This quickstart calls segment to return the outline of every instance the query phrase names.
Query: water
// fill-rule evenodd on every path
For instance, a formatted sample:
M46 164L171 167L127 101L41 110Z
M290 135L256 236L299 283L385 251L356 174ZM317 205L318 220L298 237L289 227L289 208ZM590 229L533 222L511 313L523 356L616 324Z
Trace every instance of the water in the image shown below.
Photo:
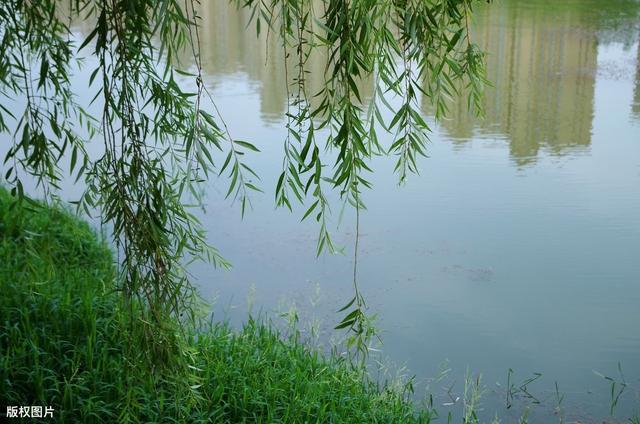
M375 188L364 197L369 209L363 215L359 273L362 287L371 309L377 313L384 343L382 350L388 362L404 366L422 383L438 374L444 362L452 369L446 382L430 385L444 402L443 388L455 382L452 392L461 395L464 371L481 372L487 388L484 417L497 412L513 420L503 401L508 368L514 369L517 383L540 371L544 376L530 388L545 403L532 417L542 423L552 418L554 381L558 382L571 416L588 421L607 415L609 386L594 370L614 376L620 360L629 389L620 398L629 411L640 404L640 333L637 328L640 317L640 52L637 40L639 3L626 1L602 2L505 1L480 9L471 33L489 53L488 76L495 86L486 93L484 122L472 119L463 102L452 103L452 117L437 128L429 150L430 158L421 162L421 174L399 188L389 159L376 160ZM216 40L204 46L209 81L234 135L257 141L264 153L250 160L260 169L268 195L254 200L254 210L243 221L213 194L206 221L212 239L236 266L227 274L197 267L202 294L218 298L218 310L239 322L247 315L247 297L253 298L253 310L276 311L295 303L303 315L320 319L328 327L340 318L333 311L350 298L354 216L348 209L334 234L345 245L345 256L315 258L315 227L282 210L274 210L271 194L279 171L286 99L283 58L274 39L257 41L251 27L246 31L247 16L219 4L207 10L205 40ZM424 113L429 116L432 108L424 101ZM321 76L322 63L315 68Z
M375 159L374 189L364 194L368 210L361 215L360 284L371 311L378 314L384 362L416 376L419 397L428 381L439 405L448 401L447 389L454 398L462 395L464 372L482 373L486 388L482 418L491 418L496 412L511 423L518 414L505 408L507 370L512 367L516 384L538 372L544 376L529 387L543 405L533 408L533 422L559 420L553 413L555 380L564 394L567 417L591 423L608 415L610 385L593 370L616 377L619 361L628 385L616 412L623 417L640 408L640 109L640 3L629 0L543 1L500 1L479 10L471 34L489 53L488 76L495 86L487 90L484 121L471 118L462 102L453 102L451 118L436 127L429 149L430 158L421 160L421 174L398 188L391 158ZM227 183L222 179L209 183L206 211L202 216L211 241L235 267L224 272L199 263L191 268L203 298L214 302L215 315L239 324L250 310L272 313L296 305L304 319L317 319L325 339L337 335L329 330L340 317L334 312L352 297L351 277L355 214L348 208L340 221L340 206L336 203L331 224L335 239L345 247L345 255L315 257L317 227L311 222L300 223L301 209L294 214L274 208L273 192L280 170L286 99L284 60L275 37L257 39L246 15L219 1L203 5L202 49L207 82L234 137L253 141L263 152L246 158L262 178L266 194L253 196L253 209L241 220L238 206L223 201ZM321 85L323 64L312 63L311 86ZM442 382L429 381L444 368L452 369ZM440 407L441 412L459 411L460 403ZM515 400L519 409L532 401L521 398ZM422 107L427 118L432 114L427 101Z

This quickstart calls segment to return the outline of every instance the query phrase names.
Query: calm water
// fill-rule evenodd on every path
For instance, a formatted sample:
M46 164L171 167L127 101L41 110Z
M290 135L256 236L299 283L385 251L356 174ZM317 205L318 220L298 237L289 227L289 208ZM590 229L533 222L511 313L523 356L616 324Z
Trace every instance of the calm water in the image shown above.
M534 415L540 423L553 418L551 394L556 380L574 417L588 421L607 414L609 385L592 371L615 375L620 360L629 389L621 396L628 410L640 406L640 119L640 49L638 45L640 3L586 1L502 1L479 11L472 35L489 53L489 77L494 85L485 98L486 118L482 123L470 117L463 102L452 104L452 117L437 128L430 147L430 158L421 162L421 175L398 188L390 159L376 160L375 189L366 194L367 211L362 217L360 280L372 311L378 313L384 343L382 349L388 363L407 367L420 384L437 375L444 365L452 370L445 382L430 385L445 403L444 386L460 397L465 371L482 372L486 387L485 418L496 412L513 419L504 409L503 397L508 368L514 368L517 383L539 371L544 376L530 388L546 404ZM286 99L283 60L275 40L257 40L252 26L246 29L247 16L221 4L207 7L204 51L209 80L234 135L257 141L264 153L251 158L263 177L267 195L254 198L254 210L241 222L237 210L219 201L225 184L213 183L205 221L213 240L236 266L231 272L214 272L202 266L195 269L203 295L217 298L216 311L238 321L245 319L249 301L253 310L286 310L294 303L305 320L319 319L322 328L330 328L339 317L333 312L351 296L350 276L354 218L349 209L338 223L339 207L335 212L336 237L345 244L345 256L314 258L316 227L298 222L300 216L273 208L272 191L279 172ZM322 63L318 63L311 84L321 85ZM430 117L430 106L424 101L424 114Z
M398 188L392 158L375 159L374 189L364 194L368 209L361 217L361 251L359 272L362 288L372 312L377 313L383 342L381 355L392 370L405 366L415 378L418 397L429 382L439 405L462 394L464 372L482 373L485 390L483 418L492 417L496 411L510 423L516 414L505 408L507 370L512 367L516 384L538 372L544 376L528 388L544 403L532 410L535 423L559 419L552 414L555 380L564 394L567 416L587 423L608 415L609 384L593 371L615 376L620 361L628 386L617 410L621 417L640 407L640 106L640 3L629 0L500 1L479 10L471 34L489 53L488 75L494 86L486 92L484 121L471 119L463 102L452 102L452 117L435 128L427 159L421 160L421 174ZM274 209L273 192L280 170L286 98L283 57L275 39L257 39L246 15L217 0L204 5L203 52L207 82L235 138L253 140L263 152L248 159L261 176L266 194L253 196L253 210L241 221L238 207L223 201L227 181L211 181L203 220L212 241L235 266L230 272L218 271L200 263L191 268L204 299L215 300L215 316L241 323L249 310L272 313L296 306L304 323L317 322L324 339L340 336L328 330L340 319L334 311L352 296L351 282L354 213L347 208L341 221L338 203L333 214L334 237L345 247L345 255L315 257L317 227L311 222L299 223L301 214ZM312 63L311 85L322 84L322 62ZM429 381L444 369L451 369L441 382ZM458 411L461 405L440 406L441 412ZM432 110L425 100L423 110L428 118ZM86 81L88 75L78 74L77 81ZM362 89L371 91L371 80Z

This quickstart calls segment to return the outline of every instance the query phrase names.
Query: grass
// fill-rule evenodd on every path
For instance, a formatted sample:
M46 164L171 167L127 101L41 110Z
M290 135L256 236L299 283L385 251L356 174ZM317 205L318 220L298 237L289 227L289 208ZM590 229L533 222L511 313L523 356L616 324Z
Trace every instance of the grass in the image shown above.
M143 325L144 307L136 303L125 306L116 290L113 254L87 225L65 210L54 207L12 204L12 198L0 187L0 414L9 405L38 405L55 407L54 420L60 422L266 422L430 422L427 411L418 412L402 394L387 388L377 386L339 357L321 354L305 346L294 337L283 338L272 326L250 320L242 330L234 331L222 322L205 328L181 327L172 319L167 320L165 331L178 348L156 361L151 360L148 326Z
M116 272L112 253L87 224L61 208L27 203L15 205L7 192L0 187L0 415L9 406L54 406L54 422L263 423L376 423L429 423L437 416L430 401L419 411L401 388L380 387L340 356L322 354L299 341L294 330L286 338L268 323L251 320L240 330L234 330L224 323L179 324L174 318L167 318L161 336L150 333L145 306L135 302L126 305L116 287ZM480 381L467 377L460 421L467 423L480 423L477 415L482 388ZM527 384L539 379L537 374L518 386L512 383L508 370L507 409L516 395L538 402L527 390ZM612 382L612 412L626 383L605 377ZM556 383L556 409L559 421L564 422L563 398ZM527 424L529 411L526 407L518 422ZM639 416L635 415L624 423L640 424ZM451 416L439 420L452 422Z

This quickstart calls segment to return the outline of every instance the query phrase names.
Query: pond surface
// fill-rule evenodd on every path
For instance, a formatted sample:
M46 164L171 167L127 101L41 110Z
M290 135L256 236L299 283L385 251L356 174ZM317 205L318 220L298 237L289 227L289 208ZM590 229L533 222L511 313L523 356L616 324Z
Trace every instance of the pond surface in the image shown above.
M377 321L383 342L380 356L389 369L415 376L416 397L421 398L428 383L440 412L459 411L461 402L442 406L464 393L464 374L481 375L485 386L482 419L490 419L496 412L510 423L530 404L532 422L556 422L555 381L563 395L567 418L598 423L609 414L611 384L593 371L618 378L618 362L628 385L621 397L615 414L623 418L640 408L640 45L640 3L632 0L582 1L502 0L478 9L471 36L488 52L488 76L494 86L486 91L484 120L472 119L463 100L451 102L451 118L435 126L427 159L420 160L421 174L399 188L392 158L375 158L374 189L363 194L368 209L361 215L360 286ZM250 311L272 314L296 307L301 317L301 327L318 326L321 341L341 336L331 330L341 317L334 312L350 299L355 215L348 207L342 216L337 201L332 216L333 237L344 247L344 255L315 257L317 228L312 221L299 223L303 208L293 213L275 208L273 194L281 165L287 97L283 55L275 38L257 38L248 13L239 12L222 1L203 2L202 50L207 83L234 137L253 141L263 152L246 157L261 177L265 195L253 195L252 208L242 221L238 205L223 200L228 181L210 181L203 221L211 241L235 267L227 272L199 263L190 268L203 297L214 304L215 317L240 324ZM544 375L526 387L543 405L537 406L521 392L514 398L517 408L506 409L508 368L515 386L537 373ZM312 63L311 85L322 84L323 63ZM91 65L73 79L85 85ZM424 101L424 116L431 117L431 106ZM65 196L71 198L79 192L69 186ZM363 92L372 91L372 81L364 84ZM446 371L442 381L431 380Z
M368 209L361 217L360 280L371 311L377 313L385 362L406 367L421 385L445 368L451 369L445 383L431 383L432 390L446 402L444 387L461 396L464 372L481 373L487 389L484 416L489 418L497 411L511 421L504 399L508 368L513 368L517 384L538 372L544 375L529 388L545 405L532 415L539 422L559 419L552 415L555 380L573 417L587 422L608 414L610 385L593 370L616 377L619 361L629 387L622 395L617 412L621 415L640 405L640 91L639 3L630 1L591 1L500 1L479 10L471 34L489 53L488 75L494 86L486 91L486 120L473 120L463 101L453 103L450 119L437 126L429 150L430 158L421 161L421 174L398 188L392 158L375 159L374 189L364 195ZM339 320L335 310L350 299L354 214L348 208L339 222L340 206L334 212L334 235L345 247L345 256L315 258L316 226L298 221L302 214L274 209L273 192L280 170L286 98L284 60L275 39L257 39L247 16L219 2L205 7L203 52L209 83L234 136L255 141L263 152L248 159L261 174L266 195L253 198L253 210L241 221L238 210L220 201L226 182L214 182L204 221L212 240L235 266L230 272L214 272L202 265L194 268L202 294L209 299L217 296L216 311L240 323L248 312L286 310L295 303L303 322L316 319L325 330ZM320 62L311 78L313 84L321 84L323 66ZM424 101L424 114L431 117L431 107Z

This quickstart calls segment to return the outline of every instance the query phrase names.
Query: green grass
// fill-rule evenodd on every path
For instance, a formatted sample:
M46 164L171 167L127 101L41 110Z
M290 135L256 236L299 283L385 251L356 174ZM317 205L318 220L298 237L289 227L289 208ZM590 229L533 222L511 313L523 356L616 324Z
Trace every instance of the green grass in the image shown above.
M178 348L159 360L151 360L148 328L143 322L145 310L138 303L126 308L115 288L115 272L112 253L85 223L60 208L13 205L9 194L0 187L0 405L2 414L6 405L49 405L55 407L54 418L59 422L320 422L430 422L427 412L417 413L412 404L396 391L377 387L339 357L323 355L306 347L294 338L284 338L269 325L251 321L240 331L234 331L221 322L201 331L188 327L183 332L175 321L167 320L165 331Z
M436 416L433 410L417 410L404 394L375 384L341 357L321 354L300 342L295 336L284 337L271 325L251 320L240 330L233 330L224 323L180 325L173 319L167 319L159 335L145 321L149 314L140 303L125 304L115 285L116 272L112 253L87 224L61 208L25 204L14 205L8 193L0 187L0 414L4 414L6 406L53 406L55 422L143 422L190 423L207 422L376 423L428 423ZM480 384L469 381L469 394L465 388L462 422L477 422L475 409L480 395ZM528 422L526 408L520 422ZM640 424L636 415L627 422Z

